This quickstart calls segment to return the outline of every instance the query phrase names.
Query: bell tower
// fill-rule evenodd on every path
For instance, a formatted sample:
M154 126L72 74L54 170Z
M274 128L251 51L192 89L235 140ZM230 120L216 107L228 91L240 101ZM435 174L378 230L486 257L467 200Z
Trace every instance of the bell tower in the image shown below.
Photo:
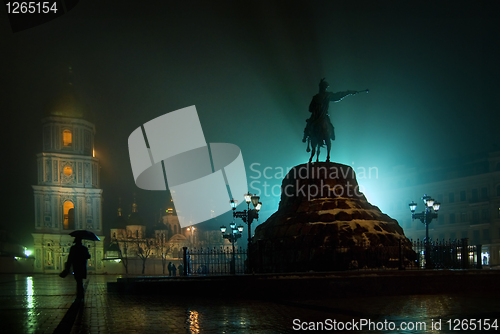
M62 93L47 105L42 123L42 152L37 155L37 162L38 180L37 185L33 185L35 210L35 233L33 233L35 253L35 272L49 273L62 271L73 240L68 234L75 230L89 230L98 235L104 242L102 223L102 191L99 187L99 161L95 156L94 145L95 125L85 119L86 108L75 92L71 81L68 81ZM98 271L102 268L103 242L88 242L87 246L92 255L89 263L89 272Z

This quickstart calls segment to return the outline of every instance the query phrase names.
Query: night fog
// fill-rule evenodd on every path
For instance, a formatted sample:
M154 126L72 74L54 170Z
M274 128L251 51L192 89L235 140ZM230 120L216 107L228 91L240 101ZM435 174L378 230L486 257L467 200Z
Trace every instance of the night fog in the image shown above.
M0 108L4 117L3 141L7 154L2 161L5 217L1 227L11 231L27 246L33 242L30 234L34 229L33 185L37 183L36 154L42 152L42 121L45 106L67 85L68 66L73 68L72 82L80 98L89 107L88 120L96 125L95 153L100 160L104 231L108 231L114 221L120 196L125 213L129 213L134 196L146 223L151 226L171 200L168 192L147 191L137 188L133 180L126 140L133 130L150 120L169 112L195 104L207 143L234 143L241 148L250 192L261 193L262 208L259 223L264 222L277 209L279 202L280 171L307 162L306 144L301 141L312 96L317 93L319 80L325 76L330 83L329 92L370 89L368 94L358 94L330 104L330 117L336 132L336 140L332 143L331 160L352 166L358 175L365 169L365 177L357 178L369 201L386 212L381 194L394 167L400 165L415 167L434 165L471 153L498 149L498 94L499 54L498 5L492 1L457 2L357 1L346 3L338 1L288 2L286 6L274 1L223 2L123 1L102 2L80 1L76 7L61 17L42 25L15 33L11 31L4 7L0 11L0 85L1 89ZM216 228L232 219L230 213L199 225L204 229ZM266 195L263 182L270 184Z

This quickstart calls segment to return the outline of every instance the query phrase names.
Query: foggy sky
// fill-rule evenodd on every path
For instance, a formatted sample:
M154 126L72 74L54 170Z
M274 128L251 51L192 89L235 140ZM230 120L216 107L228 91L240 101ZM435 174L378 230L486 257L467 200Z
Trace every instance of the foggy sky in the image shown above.
M140 211L151 221L168 198L166 193L144 191L135 187L129 162L127 140L132 131L149 120L180 108L196 105L207 142L233 143L241 148L249 182L255 181L255 169L277 171L307 162L308 154L301 140L311 98L317 92L319 80L326 76L332 91L371 89L370 93L352 96L329 106L337 137L332 146L332 160L350 165L379 168L379 179L366 185L380 188L395 165L417 165L474 151L498 148L498 95L499 53L498 5L493 1L221 1L81 1L75 8L58 19L28 30L12 34L4 9L0 9L0 107L3 117L2 191L9 196L3 203L5 212L2 227L14 230L29 245L34 227L34 210L32 185L36 184L36 154L42 151L41 121L44 105L62 90L69 64L73 69L73 81L75 88L92 110L91 120L96 126L96 156L100 159L105 231L110 227L121 195L126 213L136 192ZM279 198L273 195L261 199L264 205L259 222L263 221L277 209ZM274 178L256 180L277 186L281 181ZM380 198L368 198L374 205L379 205Z

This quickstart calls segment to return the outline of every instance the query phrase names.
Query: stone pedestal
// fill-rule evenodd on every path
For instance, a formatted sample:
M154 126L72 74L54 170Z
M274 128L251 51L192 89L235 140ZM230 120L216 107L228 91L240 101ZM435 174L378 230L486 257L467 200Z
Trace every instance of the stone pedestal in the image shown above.
M303 164L292 168L282 182L282 193L278 211L256 229L251 251L251 258L257 271L269 272L321 270L338 270L373 267L401 266L401 254L403 250L411 249L411 245L397 221L381 212L379 208L370 204L359 189L354 170L350 166L327 162L325 163Z

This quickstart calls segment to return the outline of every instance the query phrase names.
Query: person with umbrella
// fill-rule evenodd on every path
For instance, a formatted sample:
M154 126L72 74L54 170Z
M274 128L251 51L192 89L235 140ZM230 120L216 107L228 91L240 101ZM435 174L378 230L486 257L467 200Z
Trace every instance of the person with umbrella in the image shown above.
M87 260L91 257L87 247L82 244L82 239L93 240L99 240L99 238L93 233L89 231L85 231L75 231L69 234L75 237L74 244L70 249L64 272L69 273L72 266L74 277L77 283L77 299L84 299L84 290L83 281L87 276ZM64 277L62 272L60 277Z

